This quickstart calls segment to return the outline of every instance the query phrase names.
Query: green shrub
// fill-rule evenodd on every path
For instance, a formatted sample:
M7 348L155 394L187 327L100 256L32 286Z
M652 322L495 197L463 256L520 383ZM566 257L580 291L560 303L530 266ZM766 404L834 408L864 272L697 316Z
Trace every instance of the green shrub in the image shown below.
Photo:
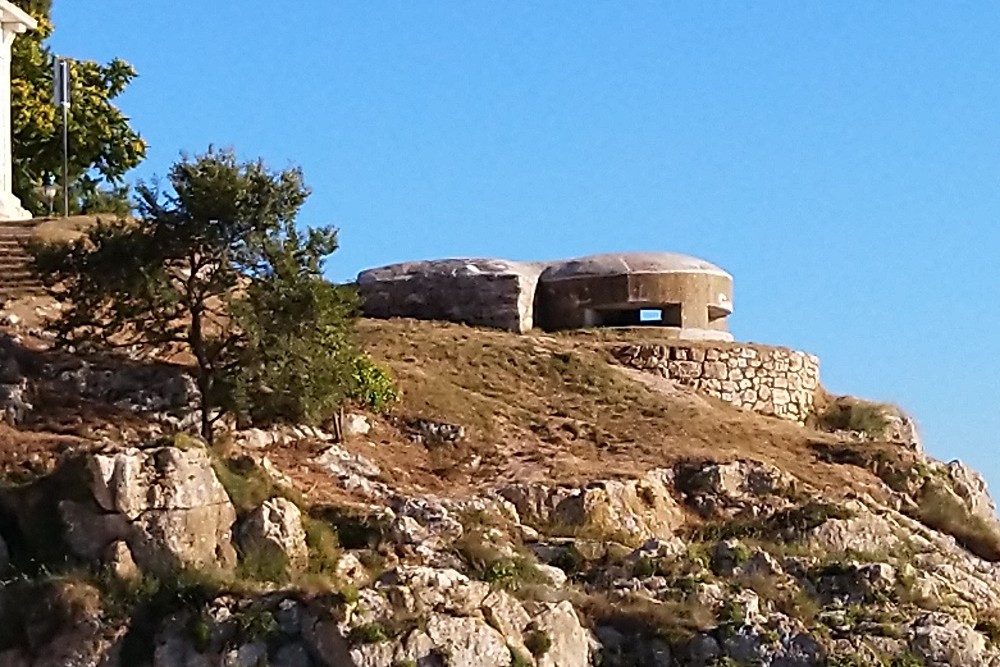
M277 635L280 631L280 626L273 614L270 610L262 609L253 609L234 615L241 637L244 642L262 640L267 640Z
M188 637L197 652L202 653L206 652L210 647L212 631L211 620L203 610L193 614L188 618L187 629Z
M388 634L383 626L378 623L367 623L354 628L350 632L348 636L349 641L355 644L374 644L383 642L389 639Z
M349 394L350 398L362 406L378 413L385 413L399 398L399 393L393 382L388 370L375 363L370 357L364 354L360 354L355 357L353 364L352 384Z
M302 520L309 556L309 571L315 574L321 574L328 575L334 572L341 553L340 546L336 532L332 526L321 520L308 516L303 516Z
M535 658L539 658L550 650L552 646L552 640L545 632L538 630L531 630L524 634L524 642L525 646L528 650Z
M271 582L281 584L288 583L291 579L291 567L286 554L276 548L259 548L261 549L240 550L236 576L243 580L262 582Z
M862 401L855 399L839 399L829 405L825 411L819 415L819 421L822 428L829 431L852 431L864 433L873 438L878 438L882 436L889 423L886 414L887 406L877 403Z

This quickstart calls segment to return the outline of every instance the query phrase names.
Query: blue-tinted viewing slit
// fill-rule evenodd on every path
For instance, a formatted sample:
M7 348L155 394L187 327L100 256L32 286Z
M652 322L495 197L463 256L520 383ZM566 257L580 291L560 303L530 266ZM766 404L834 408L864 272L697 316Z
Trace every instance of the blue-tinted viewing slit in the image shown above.
M640 312L640 322L647 322L662 321L662 311L659 309L642 309Z

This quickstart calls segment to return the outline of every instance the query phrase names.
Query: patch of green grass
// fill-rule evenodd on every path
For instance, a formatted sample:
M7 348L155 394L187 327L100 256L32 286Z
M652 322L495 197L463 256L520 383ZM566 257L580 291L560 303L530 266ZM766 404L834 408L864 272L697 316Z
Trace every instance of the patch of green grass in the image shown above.
M388 641L389 635L383 625L374 622L361 625L354 628L349 632L348 639L352 644L374 644Z
M799 539L805 534L831 519L848 519L854 515L848 510L831 504L819 502L809 502L804 505L779 511L767 516L739 518L726 521L712 521L696 527L690 532L689 539L703 543L713 543L730 539L752 539L770 542L791 542Z
M239 579L261 582L271 582L279 584L285 584L292 580L292 568L286 554L278 549L274 548L240 550L236 573Z
M219 480L237 511L242 516L254 510L267 500L276 497L282 497L296 504L301 510L306 504L298 492L276 482L267 472L248 457L226 458L215 457L212 466Z
M323 575L332 575L335 571L337 563L342 553L337 533L332 526L324 521L308 516L303 516L302 520L309 556L308 572Z

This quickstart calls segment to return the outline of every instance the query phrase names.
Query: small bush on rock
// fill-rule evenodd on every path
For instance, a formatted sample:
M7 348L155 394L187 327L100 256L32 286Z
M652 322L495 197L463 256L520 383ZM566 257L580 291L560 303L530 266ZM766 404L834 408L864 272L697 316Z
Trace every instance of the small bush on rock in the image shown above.
M524 637L524 642L525 646L528 650L535 658L539 658L550 650L552 646L552 640L545 632L538 630L529 630Z
M881 437L884 433L889 423L886 417L886 405L845 397L832 402L819 416L819 423L824 430L833 431L852 431L862 433L874 439Z

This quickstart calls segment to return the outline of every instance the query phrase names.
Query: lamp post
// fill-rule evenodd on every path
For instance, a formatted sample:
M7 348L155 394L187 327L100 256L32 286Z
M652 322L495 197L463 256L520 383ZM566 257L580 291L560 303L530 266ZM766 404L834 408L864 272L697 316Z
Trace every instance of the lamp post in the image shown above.
M63 159L62 168L63 216L68 217L69 211L68 153L69 149L68 127L70 103L70 64L67 58L57 56L54 61L54 70L53 74L54 86L54 103L62 109L62 125Z

